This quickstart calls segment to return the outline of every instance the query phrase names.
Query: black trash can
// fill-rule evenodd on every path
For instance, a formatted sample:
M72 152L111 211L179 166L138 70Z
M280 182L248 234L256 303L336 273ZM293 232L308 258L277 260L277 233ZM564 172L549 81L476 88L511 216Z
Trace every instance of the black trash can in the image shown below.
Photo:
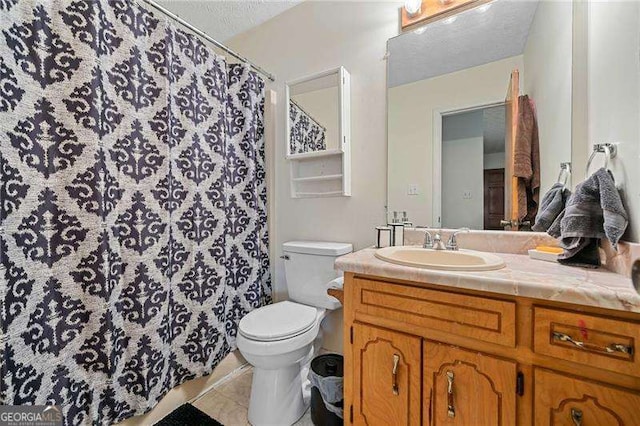
M310 380L312 385L311 392L311 418L314 425L319 426L343 426L342 412L343 406L342 386L343 378L343 356L336 354L325 354L316 357L312 360L310 368Z

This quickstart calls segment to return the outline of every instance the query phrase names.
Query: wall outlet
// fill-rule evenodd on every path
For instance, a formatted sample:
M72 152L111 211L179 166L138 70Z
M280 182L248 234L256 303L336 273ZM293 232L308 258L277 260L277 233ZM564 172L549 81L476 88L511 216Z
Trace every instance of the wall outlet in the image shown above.
M467 190L463 192L463 199L472 199L472 192Z
M407 191L407 195L419 195L419 191L418 186L417 184L409 184L408 187Z

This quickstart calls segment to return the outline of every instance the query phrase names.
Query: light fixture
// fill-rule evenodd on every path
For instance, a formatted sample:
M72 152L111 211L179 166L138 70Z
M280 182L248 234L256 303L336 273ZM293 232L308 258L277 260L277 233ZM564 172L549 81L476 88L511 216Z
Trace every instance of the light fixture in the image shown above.
M409 16L412 16L417 14L420 13L421 9L422 0L406 0L404 6L405 10Z

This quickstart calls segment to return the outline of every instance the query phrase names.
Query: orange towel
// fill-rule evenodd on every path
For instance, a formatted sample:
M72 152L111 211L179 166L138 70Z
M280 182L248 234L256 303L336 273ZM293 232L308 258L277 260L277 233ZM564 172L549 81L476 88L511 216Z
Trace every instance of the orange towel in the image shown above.
M518 178L518 208L520 221L529 221L533 224L538 210L540 183L540 161L538 127L533 101L527 95L523 95L518 98L518 120L514 153L514 176Z

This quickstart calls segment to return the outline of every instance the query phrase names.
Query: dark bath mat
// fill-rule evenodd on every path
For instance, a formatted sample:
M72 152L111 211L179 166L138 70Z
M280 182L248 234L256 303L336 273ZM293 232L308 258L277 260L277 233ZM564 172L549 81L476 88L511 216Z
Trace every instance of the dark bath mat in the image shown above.
M190 404L186 403L176 409L159 421L155 426L223 426L222 424L209 416L197 408Z

